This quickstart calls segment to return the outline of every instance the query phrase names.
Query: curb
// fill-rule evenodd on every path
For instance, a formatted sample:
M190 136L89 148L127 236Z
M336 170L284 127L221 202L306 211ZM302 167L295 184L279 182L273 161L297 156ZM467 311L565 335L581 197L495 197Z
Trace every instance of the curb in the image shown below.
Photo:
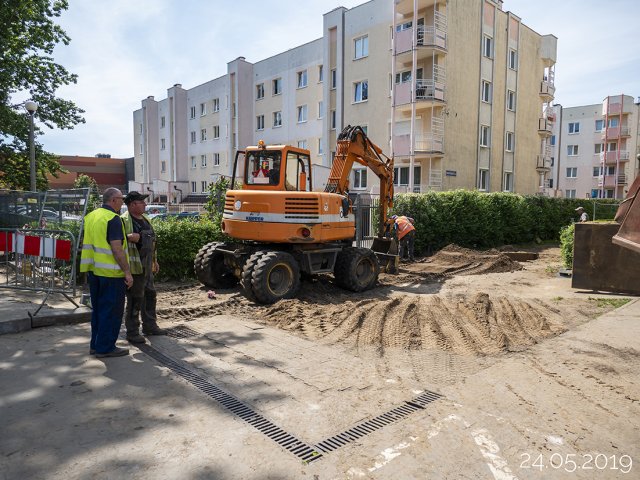
M76 309L61 309L57 312L48 313L45 315L29 316L22 318L17 318L0 322L0 335L21 332L36 328L59 325L75 324L79 323L90 322L92 311L89 307L81 307Z

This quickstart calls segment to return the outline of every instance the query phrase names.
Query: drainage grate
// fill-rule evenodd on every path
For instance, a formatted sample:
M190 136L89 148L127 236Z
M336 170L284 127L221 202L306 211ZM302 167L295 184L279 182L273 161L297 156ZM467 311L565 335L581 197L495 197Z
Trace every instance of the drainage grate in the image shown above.
M167 328L167 336L180 339L185 338L190 338L202 335L200 333L184 325L178 325L174 327Z
M398 406L387 412L357 425L339 434L322 441L316 444L316 448L323 453L327 453L342 447L394 422L398 421L417 411L424 409L427 404L441 398L441 395L434 392L426 391L417 397Z
M227 393L160 352L148 344L136 345L139 349L158 362L183 378L207 395L214 399L224 407L264 434L294 455L308 463L318 459L323 456L313 447L303 442L274 424L231 395ZM200 335L194 331L185 327L183 328Z

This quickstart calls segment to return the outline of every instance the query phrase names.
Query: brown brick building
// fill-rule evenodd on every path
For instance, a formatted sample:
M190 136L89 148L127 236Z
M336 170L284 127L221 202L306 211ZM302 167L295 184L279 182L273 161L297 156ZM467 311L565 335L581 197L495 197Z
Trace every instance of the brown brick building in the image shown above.
M59 179L49 175L48 177L50 189L57 189L72 188L75 180L81 174L87 175L95 179L101 191L109 187L116 187L126 191L128 181L126 164L129 159L115 158L76 156L60 156L60 165L70 173L60 174Z

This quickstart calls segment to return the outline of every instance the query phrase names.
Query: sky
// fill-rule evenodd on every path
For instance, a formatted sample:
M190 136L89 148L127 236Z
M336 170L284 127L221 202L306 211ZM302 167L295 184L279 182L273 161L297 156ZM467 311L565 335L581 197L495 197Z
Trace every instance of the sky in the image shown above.
M54 59L79 76L78 83L59 89L59 96L73 101L85 111L86 123L66 131L51 130L42 125L44 134L38 138L47 151L61 155L93 156L98 153L107 153L116 159L134 156L132 111L140 108L142 99L152 94L158 101L166 97L167 88L179 82L186 90L225 74L228 62L242 55L248 62L256 62L278 53L321 37L323 14L339 6L350 8L362 4L362 0L152 0L70 0L68 10L57 20L71 38L70 45L56 47ZM621 93L640 97L640 28L640 0L505 0L503 7L520 17L524 24L541 34L554 34L558 39L555 102L567 107L601 102L604 97Z

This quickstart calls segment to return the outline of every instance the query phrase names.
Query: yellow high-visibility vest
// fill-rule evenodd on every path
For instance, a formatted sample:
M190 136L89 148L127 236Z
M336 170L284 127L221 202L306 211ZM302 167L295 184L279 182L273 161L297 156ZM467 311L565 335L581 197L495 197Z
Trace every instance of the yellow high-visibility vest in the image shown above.
M84 237L81 256L80 269L81 272L92 272L98 276L117 278L124 278L124 273L116 261L110 245L107 241L107 225L109 221L118 215L114 212L105 208L98 208L86 216L84 222ZM128 259L128 254L126 236L123 224L122 229L124 238L123 245L123 249Z

